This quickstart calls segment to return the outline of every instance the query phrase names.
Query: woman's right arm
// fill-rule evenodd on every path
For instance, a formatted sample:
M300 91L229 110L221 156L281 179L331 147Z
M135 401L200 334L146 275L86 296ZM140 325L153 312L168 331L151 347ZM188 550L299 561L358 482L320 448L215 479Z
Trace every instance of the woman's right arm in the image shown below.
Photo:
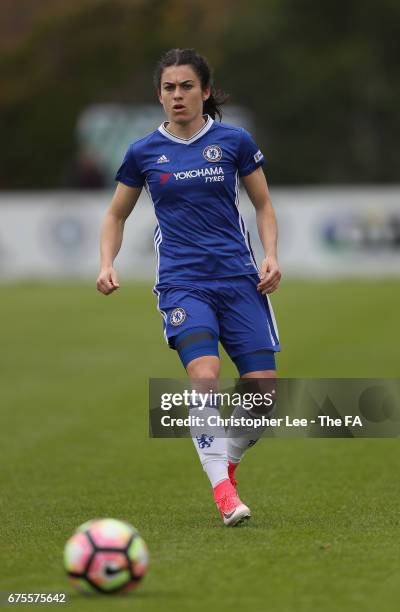
M119 182L110 205L103 222L101 230L100 248L101 262L101 269L96 284L97 290L107 296L119 287L117 275L113 265L114 260L120 249L122 242L124 226L126 220L132 211L139 197L142 188L129 187Z

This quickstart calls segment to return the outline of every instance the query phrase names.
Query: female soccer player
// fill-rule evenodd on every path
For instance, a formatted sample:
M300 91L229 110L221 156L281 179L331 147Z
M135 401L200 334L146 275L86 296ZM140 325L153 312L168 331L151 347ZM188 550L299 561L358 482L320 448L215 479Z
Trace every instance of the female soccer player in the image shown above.
M274 352L279 351L279 341L273 313L267 294L276 290L281 279L276 252L277 232L276 221L262 167L264 158L251 136L243 129L215 121L216 115L221 120L221 106L227 97L214 91L208 62L193 49L172 49L162 57L155 70L155 88L168 120L155 131L130 145L116 177L118 185L102 226L101 239L101 269L96 288L106 296L120 287L113 262L121 246L125 221L134 208L143 186L153 204L158 222L154 237L158 263L154 290L163 319L164 333L170 347L177 351L190 379L218 380L220 366L218 342L222 344L243 378L272 378L276 376ZM250 509L238 498L234 473L244 451L256 441L212 436L205 434L193 437L200 459L213 487L214 498L225 524L233 526L250 516ZM239 176L255 208L258 230L265 254L259 274L253 255L248 234L238 209Z

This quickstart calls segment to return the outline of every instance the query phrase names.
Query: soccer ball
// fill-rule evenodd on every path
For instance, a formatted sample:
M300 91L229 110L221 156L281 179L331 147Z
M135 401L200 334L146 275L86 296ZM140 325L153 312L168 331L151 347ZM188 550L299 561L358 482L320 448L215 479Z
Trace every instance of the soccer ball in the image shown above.
M89 593L99 592L109 594L119 592L127 592L137 587L147 571L149 558L147 546L135 528L126 522L113 519L101 519L89 521L80 526L67 542L64 551L64 566L73 586L82 592Z

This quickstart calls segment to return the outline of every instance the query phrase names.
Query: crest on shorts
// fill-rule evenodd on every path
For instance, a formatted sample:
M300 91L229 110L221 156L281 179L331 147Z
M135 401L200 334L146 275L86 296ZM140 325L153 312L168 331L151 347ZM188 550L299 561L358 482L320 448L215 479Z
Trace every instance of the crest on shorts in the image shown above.
M203 151L203 155L206 160L210 162L217 162L221 160L222 156L222 151L220 147L216 145L208 145Z
M174 326L178 326L182 324L186 318L186 313L184 309L180 307L176 308L171 312L170 317L170 323Z

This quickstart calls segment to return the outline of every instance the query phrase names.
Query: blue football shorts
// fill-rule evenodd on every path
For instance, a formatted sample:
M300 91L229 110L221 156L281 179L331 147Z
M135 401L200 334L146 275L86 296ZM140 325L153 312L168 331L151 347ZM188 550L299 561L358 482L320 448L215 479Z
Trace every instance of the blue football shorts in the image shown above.
M190 282L177 286L158 286L155 292L158 296L158 307L164 319L164 335L170 347L175 349L175 338L188 330L199 328L213 330L232 361L240 355L266 350L276 352L280 351L279 338L273 311L268 296L261 295L256 288L260 278L256 275L244 275L233 277Z

